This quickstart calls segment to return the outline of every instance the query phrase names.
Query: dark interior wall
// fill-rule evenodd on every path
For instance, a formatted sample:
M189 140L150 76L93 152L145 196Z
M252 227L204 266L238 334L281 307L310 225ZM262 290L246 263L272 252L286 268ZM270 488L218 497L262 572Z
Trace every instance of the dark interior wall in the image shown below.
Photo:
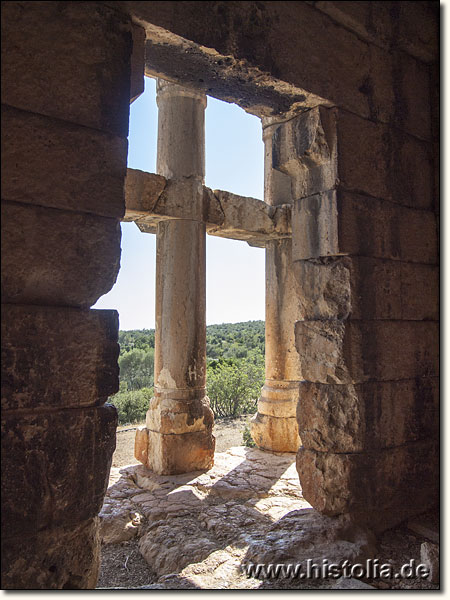
M118 316L116 311L88 310L91 305L112 287L118 273L120 257L120 218L124 213L123 182L126 171L130 76L131 28L127 18L108 7L94 2L2 2L2 145L4 174L2 197L2 588L84 588L96 585L99 562L97 515L102 503L115 444L116 410L103 404L118 388Z
M145 27L156 26L230 57L238 99L246 95L247 106L255 106L262 89L287 89L286 95L268 95L260 111L285 112L291 97L305 96L305 107L322 103L333 111L337 139L339 180L335 188L339 211L339 249L349 257L319 266L312 279L326 281L330 269L333 284L324 288L333 307L337 270L344 269L351 306L348 314L305 314L319 334L306 342L300 331L298 351L307 357L325 353L319 342L327 337L329 321L343 333L331 351L350 376L352 383L308 374L298 419L304 444L298 463L302 484L312 505L328 513L373 511L383 497L383 508L398 519L424 508L433 500L438 480L437 235L438 190L437 167L438 131L436 106L438 2L6 2L2 4L3 66L2 87L4 182L2 196L2 345L4 373L2 387L3 587L94 587L99 563L96 518L103 497L114 441L116 415L103 403L117 388L117 315L112 311L93 311L88 308L113 285L120 263L120 219L124 214L123 179L125 174L130 86L131 20ZM202 75L186 71L169 55L147 41L147 72L160 68L182 83L192 83ZM209 56L208 92L218 96L227 94L214 53L198 51ZM311 271L312 260L297 256L298 272ZM323 444L315 435L319 417ZM345 416L342 420L330 418L334 411Z

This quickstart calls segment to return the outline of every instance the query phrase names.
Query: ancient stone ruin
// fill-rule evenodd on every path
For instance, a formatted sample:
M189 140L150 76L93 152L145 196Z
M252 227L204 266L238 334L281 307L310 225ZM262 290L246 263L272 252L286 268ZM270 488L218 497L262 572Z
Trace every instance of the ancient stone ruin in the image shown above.
M259 523L247 555L265 558L258 535L288 540L297 523L309 540L318 521L330 532L355 531L353 547L339 545L339 557L372 544L380 532L437 505L439 486L438 227L439 213L439 104L438 5L433 2L11 2L2 3L3 64L2 321L2 587L8 589L83 589L96 587L99 567L99 513L104 501L115 443L116 411L106 400L118 390L118 319L115 311L89 309L115 283L120 263L120 221L134 221L142 231L157 235L155 389L144 428L137 432L135 449L142 486L162 486L171 495L171 476L201 471L211 474L192 476L178 499L202 515L198 502L213 493L226 500L227 471L214 461L213 417L206 394L205 234L248 241L266 251L266 374L251 432L258 449L246 454L236 450L229 454L241 471L246 508L237 508L236 535L243 535L248 518ZM265 149L264 201L204 186L204 117L207 95L234 103L260 118ZM144 75L157 78L159 121L157 174L127 169L128 105L143 92ZM289 465L272 453L297 453L298 491L292 472L279 476L284 505L267 500L257 517L253 507L262 502L254 469ZM154 557L166 534L163 526L154 535L141 538L142 553ZM221 532L219 508L205 516ZM122 487L138 485L127 470ZM306 505L314 509L315 519L301 512ZM435 548L426 546L423 555L435 556ZM224 550L211 542L211 552ZM161 574L173 573L162 564Z

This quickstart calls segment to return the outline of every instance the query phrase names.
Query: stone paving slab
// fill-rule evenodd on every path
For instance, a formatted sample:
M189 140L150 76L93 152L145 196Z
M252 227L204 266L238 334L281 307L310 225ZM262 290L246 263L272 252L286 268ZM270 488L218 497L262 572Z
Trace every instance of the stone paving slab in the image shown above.
M278 454L242 447L234 447L225 452L215 454L215 465L208 471L172 476L155 475L140 464L111 470L109 488L100 514L102 543L118 543L137 536L141 553L158 577L158 589L253 589L261 587L261 580L246 575L242 567L248 563L267 562L298 562L314 555L318 559L324 556L338 559L343 557L356 556L367 541L365 537L353 532L350 540L337 539L341 523L318 514L302 496L293 454Z

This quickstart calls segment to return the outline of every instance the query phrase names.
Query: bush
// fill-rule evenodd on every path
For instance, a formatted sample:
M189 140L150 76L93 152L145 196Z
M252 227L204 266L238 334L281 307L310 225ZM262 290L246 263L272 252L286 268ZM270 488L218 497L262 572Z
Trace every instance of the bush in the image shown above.
M135 391L121 390L108 400L116 407L118 413L119 425L133 424L145 421L146 413L149 407L149 403L153 395L153 388L142 388L141 390Z
M215 417L235 417L255 411L261 388L264 382L264 367L262 363L256 364L245 361L235 361L229 362L215 361L207 368L207 392Z

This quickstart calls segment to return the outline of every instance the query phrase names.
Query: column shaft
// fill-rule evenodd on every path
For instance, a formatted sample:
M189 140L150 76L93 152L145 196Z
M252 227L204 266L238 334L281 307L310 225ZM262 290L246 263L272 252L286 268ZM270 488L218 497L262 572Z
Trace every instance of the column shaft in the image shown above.
M159 223L157 233L156 309L155 358L155 391L146 417L146 431L138 433L135 456L154 471L165 475L210 468L214 458L213 416L206 393L206 296L205 223L194 220L177 219ZM157 99L159 111L157 172L169 179L187 179L202 184L204 177L204 111L207 99L204 95L177 85L158 80ZM184 187L189 191L183 200L194 208L200 200L201 184ZM146 451L142 451L142 445L147 445Z
M251 433L256 444L263 449L282 452L297 452L300 443L296 413L301 375L299 356L295 346L294 324L300 317L300 310L296 290L297 283L292 270L292 243L291 239L269 241L266 246L266 269L265 382L258 404L258 411L251 423ZM272 168L272 144L273 126L269 125L264 128L263 137L265 145L265 201L271 206L291 202L291 177Z

